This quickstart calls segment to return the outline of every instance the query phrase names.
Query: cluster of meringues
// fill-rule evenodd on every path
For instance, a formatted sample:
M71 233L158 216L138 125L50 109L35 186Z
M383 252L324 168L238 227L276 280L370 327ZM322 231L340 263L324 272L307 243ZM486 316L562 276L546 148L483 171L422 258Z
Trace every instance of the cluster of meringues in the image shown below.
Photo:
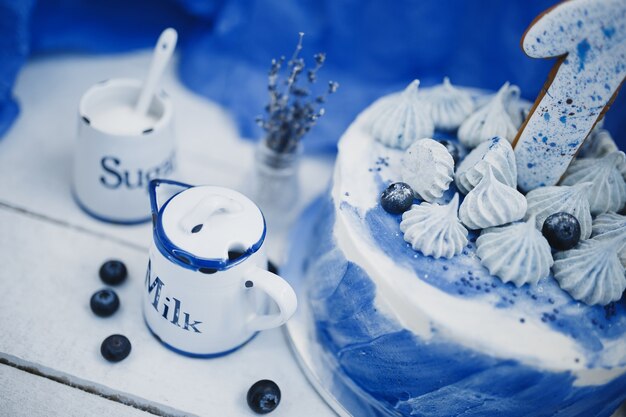
M403 93L385 98L374 104L369 113L367 125L374 138L387 146L406 150L402 162L402 181L410 185L422 203L413 205L402 217L401 228L405 239L415 249L428 256L450 258L460 253L467 244L468 229L482 230L476 242L478 257L491 274L519 286L527 283L532 285L549 276L551 269L560 286L574 298L588 304L606 304L619 299L626 288L626 218L618 213L626 203L626 156L620 152L607 131L596 128L558 185L536 188L525 196L517 190L517 167L511 143L528 107L520 105L518 88L507 83L494 95L481 103L483 95L452 86L446 77L443 84L422 92L416 79ZM554 253L541 231L545 219L552 214L561 212L573 214L581 226L581 240L573 249ZM452 131L456 129L459 142L472 151L457 165L445 146L432 139L435 130ZM451 183L465 196L461 199L451 188Z

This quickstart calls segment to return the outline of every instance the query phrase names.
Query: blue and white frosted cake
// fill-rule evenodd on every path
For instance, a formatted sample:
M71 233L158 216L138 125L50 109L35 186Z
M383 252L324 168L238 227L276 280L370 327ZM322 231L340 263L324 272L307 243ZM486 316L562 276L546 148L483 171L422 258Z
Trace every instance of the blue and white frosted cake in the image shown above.
M626 226L623 216L610 212L622 209L626 198L621 191L625 161L606 132L598 129L574 165L559 187L545 187L525 196L516 190L515 156L509 144L529 109L516 88L507 84L494 96L451 86L447 80L440 86L419 93L414 82L405 92L381 98L358 117L341 138L330 195L325 198L305 236L299 234L288 269L297 273L305 284L308 310L329 371L355 396L349 408L357 416L611 416L626 398L626 304L623 297ZM573 214L580 225L580 242L571 250L554 251L541 232L543 221L555 211ZM415 192L414 206L403 214L391 214L381 207L380 195L392 182L407 182ZM459 155L442 152L447 147L425 138L445 139L456 144ZM608 181L603 195L592 192Z

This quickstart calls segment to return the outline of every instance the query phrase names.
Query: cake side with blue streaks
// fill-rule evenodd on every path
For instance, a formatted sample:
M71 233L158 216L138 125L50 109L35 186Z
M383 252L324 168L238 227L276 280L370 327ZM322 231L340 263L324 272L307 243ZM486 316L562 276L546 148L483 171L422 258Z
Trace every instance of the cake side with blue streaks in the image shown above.
M375 102L349 128L341 139L331 191L315 219L305 218L303 224L315 223L300 237L293 250L306 253L305 260L291 268L304 278L317 341L323 346L338 385L358 415L481 416L610 416L626 398L626 306L623 299L604 306L589 306L572 298L550 274L535 285L524 284L518 287L490 274L476 254L477 231L470 231L466 245L450 259L425 256L404 240L400 226L402 215L385 212L378 199L389 184L400 181L403 150L382 145L369 134L367 124L369 114L378 106ZM448 203L458 191L454 182L436 203ZM435 138L455 139L451 133L435 132ZM475 101L484 95L473 93ZM461 148L460 159L466 155Z

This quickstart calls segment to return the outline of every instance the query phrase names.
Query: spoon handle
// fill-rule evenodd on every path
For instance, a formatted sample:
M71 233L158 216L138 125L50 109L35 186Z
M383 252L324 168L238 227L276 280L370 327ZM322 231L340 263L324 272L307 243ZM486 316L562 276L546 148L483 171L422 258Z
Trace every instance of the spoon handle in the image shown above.
M149 71L146 79L144 83L135 107L135 112L142 115L146 114L156 89L159 83L165 68L171 57L175 49L178 35L175 29L171 28L167 28L161 34L155 47Z

